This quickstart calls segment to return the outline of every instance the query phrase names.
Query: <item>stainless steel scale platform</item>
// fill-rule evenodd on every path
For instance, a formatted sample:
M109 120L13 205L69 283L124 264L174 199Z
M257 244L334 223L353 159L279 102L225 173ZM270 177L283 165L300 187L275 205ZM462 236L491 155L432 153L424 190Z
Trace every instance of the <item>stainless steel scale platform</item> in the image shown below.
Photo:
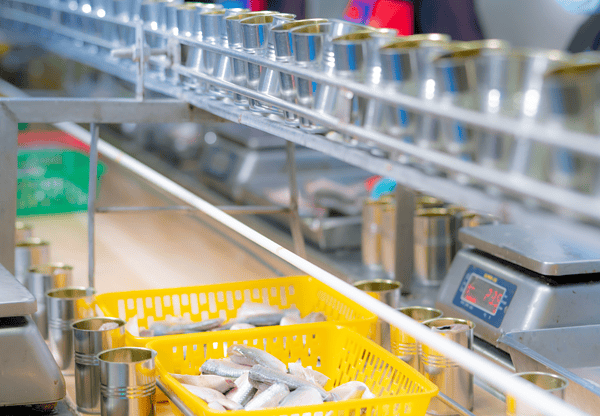
M46 405L51 408L66 395L65 382L63 376L36 325L30 315L37 310L36 298L10 274L4 267L0 265L0 379L0 412L5 406Z
M209 145L204 147L200 160L201 181L231 198L238 203L287 206L289 199L287 175L287 157L285 147L285 140L248 127L223 124L213 128L205 137ZM344 248L359 248L361 243L362 200L366 192L357 199L348 190L357 190L372 174L311 149L297 148L296 153L297 177L299 196L299 212L301 216L303 236L323 250L334 250ZM286 214L270 216L279 225L287 226L289 220Z
M466 247L458 252L439 291L436 305L446 315L474 321L476 338L510 355L515 371L545 370L561 374L570 380L566 401L596 415L600 406L600 242L574 235L558 234L551 230L504 224L461 229L459 239Z

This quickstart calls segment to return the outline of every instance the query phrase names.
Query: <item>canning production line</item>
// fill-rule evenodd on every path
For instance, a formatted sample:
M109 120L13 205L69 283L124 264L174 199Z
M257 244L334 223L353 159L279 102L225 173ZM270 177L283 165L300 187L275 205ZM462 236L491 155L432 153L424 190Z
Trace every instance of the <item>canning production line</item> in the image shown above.
M593 54L568 55L555 51L517 52L503 41L489 40L475 44L453 43L444 35L425 35L404 41L393 32L330 19L295 20L291 15L223 10L215 6L188 6L176 2L113 0L102 2L78 1L1 0L0 28L9 43L33 42L47 50L131 83L135 98L30 98L5 86L0 115L0 132L11 139L0 142L1 153L16 156L16 122L52 123L90 145L90 178L96 178L98 153L186 203L286 261L445 355L489 386L552 415L597 414L600 407L600 364L595 362L600 338L597 296L600 291L597 194L599 173L595 89L599 81L600 58ZM413 281L413 236L416 190L496 218L495 223L460 229L461 246L444 277L436 282L434 305L446 315L473 322L476 354L438 335L306 260L304 238L325 250L357 245L360 238L360 214L338 189L362 182L373 172L396 180L395 235L406 237L396 243L394 274L403 286L408 304L421 303L419 282ZM200 166L214 188L224 188L233 201L261 205L289 219L295 254L231 217L241 208L214 206L99 138L99 123L209 123L212 135L204 136L211 143ZM33 299L10 275L14 270L14 239L0 242L0 260L7 270L0 277L7 290L0 299L1 330L4 348L25 343L32 348L27 366L50 358L28 315L33 312ZM343 221L315 219L300 222L303 206L297 189L319 178L316 166L324 167L331 182L322 187L324 199L342 201L335 209L347 213ZM10 159L0 165L0 229L4 237L14 235L14 186L16 162ZM537 371L556 373L570 382L563 401L511 376L512 372ZM16 388L0 390L1 405L60 401L60 389L38 389L47 398L16 397ZM89 286L94 288L94 252L95 180L90 180L89 225ZM61 376L50 370L37 381L45 388ZM289 179L289 191L278 197L272 195L285 188ZM91 123L90 132L72 123ZM260 213L260 207L250 206L247 211Z

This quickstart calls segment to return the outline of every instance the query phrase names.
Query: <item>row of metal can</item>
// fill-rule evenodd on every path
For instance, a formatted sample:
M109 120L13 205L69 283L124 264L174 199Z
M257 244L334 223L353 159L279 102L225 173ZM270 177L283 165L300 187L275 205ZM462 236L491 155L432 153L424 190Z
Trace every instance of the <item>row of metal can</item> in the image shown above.
M496 221L493 217L476 213L459 206L448 204L441 200L430 196L421 195L416 197L415 204L413 228L414 254L414 276L422 286L435 286L440 285L456 252L462 247L458 237L459 228L493 223ZM396 200L394 195L384 195L376 200L368 199L364 202L362 214L362 262L368 268L374 270L383 270L390 279L395 278L396 246L397 237L396 222Z

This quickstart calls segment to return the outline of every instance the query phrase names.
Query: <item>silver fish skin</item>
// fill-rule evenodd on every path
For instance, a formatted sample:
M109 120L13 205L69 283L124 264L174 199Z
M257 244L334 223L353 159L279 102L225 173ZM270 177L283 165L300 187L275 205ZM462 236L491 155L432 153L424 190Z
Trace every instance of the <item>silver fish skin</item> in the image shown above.
M285 364L275 357L267 352L254 347L250 347L239 344L234 344L228 347L227 352L232 361L240 364L249 365L254 365L259 364L277 371L283 372L283 373L287 372L287 368Z
M321 312L311 312L306 316L302 319L302 323L310 323L323 322L327 321L327 317Z
M171 335L187 333L204 332L221 326L225 320L224 318L216 318L197 322L178 324L170 324L163 321L153 323L149 328L154 331L154 336Z
M236 379L235 383L236 387L228 393L226 394L226 398L241 405L241 406L245 406L250 400L256 394L257 390L250 382L248 378L248 372L245 373L237 379Z
M279 403L279 407L287 407L318 404L324 403L320 393L314 388L306 387L302 387L297 389L292 392L287 396Z
M324 399L329 393L322 388L299 377L290 374L278 372L278 371L259 365L254 365L250 371L249 376L250 381L274 384L277 383L282 383L287 385L290 390L294 390L301 387L308 387L315 388Z
M243 375L244 372L248 372L252 367L240 365L229 361L212 359L207 359L202 365L200 369L203 375L215 375L229 378L236 379Z
M247 323L236 323L238 324L233 324L230 329L232 330L249 329L256 328L255 326Z
M182 386L189 390L193 394L208 403L211 402L223 400L226 400L226 397L221 393L216 390L204 387L200 387L193 385L182 383Z
M285 315L281 320L279 324L281 326L294 325L302 323L301 319L293 315Z
M289 388L284 384L280 383L276 383L271 386L263 392L257 395L251 400L247 403L244 409L248 411L255 410L272 407L276 407L290 392Z
M329 391L329 395L324 401L342 401L361 398L366 391L370 389L362 382L358 381L350 381L339 386Z
M324 387L329 380L329 377L317 371L307 367L307 368L303 367L301 363L289 363L288 367L290 374L300 377L312 383L321 387Z
M229 378L219 376L215 375L189 375L170 373L171 376L181 383L193 385L200 387L204 387L213 389L218 391L222 393L225 393L235 387L234 381Z

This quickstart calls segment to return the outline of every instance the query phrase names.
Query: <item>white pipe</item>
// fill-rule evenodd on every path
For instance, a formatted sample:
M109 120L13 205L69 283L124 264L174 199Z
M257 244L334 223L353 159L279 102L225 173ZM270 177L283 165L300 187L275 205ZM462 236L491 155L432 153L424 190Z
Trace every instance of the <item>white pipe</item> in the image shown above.
M98 144L98 150L102 155L135 173L144 179L182 200L296 267L368 309L384 320L406 332L425 344L434 345L437 350L489 384L525 403L535 407L545 415L556 416L583 416L587 414L520 378L515 378L511 373L495 364L431 331L426 327L357 289L338 278L288 250L235 219L186 189L111 145L101 140ZM89 132L81 127L72 123L57 123L56 126L88 144L92 141Z

